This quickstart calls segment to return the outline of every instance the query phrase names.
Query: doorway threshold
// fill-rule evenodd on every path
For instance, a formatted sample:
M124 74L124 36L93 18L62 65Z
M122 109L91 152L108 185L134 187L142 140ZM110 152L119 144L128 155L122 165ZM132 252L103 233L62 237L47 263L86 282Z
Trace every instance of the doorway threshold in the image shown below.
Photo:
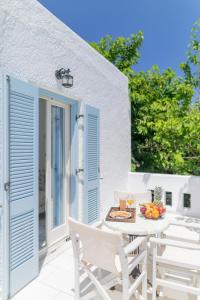
M40 249L39 254L39 260L44 262L45 260L45 264L49 262L53 259L58 255L60 255L63 251L63 247L66 248L66 244L67 246L69 242L71 244L70 238L71 237L67 236L66 237L57 242L51 246L49 247L45 246L44 248Z

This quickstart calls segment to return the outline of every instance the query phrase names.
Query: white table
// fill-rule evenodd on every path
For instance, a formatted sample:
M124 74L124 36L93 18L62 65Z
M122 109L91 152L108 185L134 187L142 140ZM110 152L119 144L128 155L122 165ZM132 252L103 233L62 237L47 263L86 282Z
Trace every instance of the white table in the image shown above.
M139 236L157 235L161 233L167 229L171 223L174 218L175 217L171 214L166 213L163 217L156 220L147 219L143 216L142 216L140 212L136 212L136 219L135 223L117 222L104 221L105 226L111 229L112 230L120 231L122 233L130 235Z
M112 230L120 231L122 233L129 235L130 239L131 242L134 235L135 236L141 236L158 235L165 231L171 224L182 226L192 225L194 229L199 230L200 233L200 219L182 216L174 213L167 213L161 218L157 220L146 219L138 210L136 213L136 222L134 223L118 222L114 222L104 221L105 226L111 229ZM139 266L133 271L132 275L135 279L138 274L140 274L140 270ZM152 283L148 279L148 283L150 287L149 291L150 291L151 294L152 287ZM140 249L137 250L140 251Z

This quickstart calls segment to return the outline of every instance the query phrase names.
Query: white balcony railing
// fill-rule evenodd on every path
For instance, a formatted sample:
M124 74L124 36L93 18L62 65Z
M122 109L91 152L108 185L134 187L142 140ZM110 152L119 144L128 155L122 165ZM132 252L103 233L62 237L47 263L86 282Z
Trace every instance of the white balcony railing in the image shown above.
M130 172L128 178L128 184L127 189L133 192L142 192L148 190L154 190L155 186L161 186L163 189L163 194L162 199L165 204L166 202L166 192L171 192L172 200L172 205L167 205L167 210L172 212L181 213L179 214L200 218L200 176L188 176L176 175L160 174L150 173ZM190 207L184 207L184 194L190 198Z

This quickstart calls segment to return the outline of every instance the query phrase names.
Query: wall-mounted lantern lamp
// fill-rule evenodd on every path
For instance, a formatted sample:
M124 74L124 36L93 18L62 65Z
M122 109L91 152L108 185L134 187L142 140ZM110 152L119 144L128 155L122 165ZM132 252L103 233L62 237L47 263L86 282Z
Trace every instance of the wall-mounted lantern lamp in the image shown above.
M70 69L66 69L62 68L58 70L56 70L55 75L58 80L61 80L62 84L62 86L63 86L67 88L69 88L73 86L73 76L69 74L71 72Z

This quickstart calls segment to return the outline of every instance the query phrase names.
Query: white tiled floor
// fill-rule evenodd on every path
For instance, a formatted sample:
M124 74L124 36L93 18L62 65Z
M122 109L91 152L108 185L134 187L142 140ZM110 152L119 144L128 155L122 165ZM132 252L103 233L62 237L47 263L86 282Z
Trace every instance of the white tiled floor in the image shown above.
M28 285L12 298L12 300L74 300L74 294L73 290L74 284L74 265L72 248L70 242L67 242L55 252L47 256L40 264L40 273L38 277ZM109 291L112 300L122 300L122 293L116 290L114 291ZM91 297L86 300L103 300L100 296L96 295ZM175 298L181 300L187 300L190 298L183 298L181 295L181 298ZM169 300L173 298L164 298L162 299ZM131 300L135 300L134 296Z
M74 265L72 248L70 242L67 242L64 246L60 247L57 251L52 254L48 255L45 259L41 261L40 272L39 276L13 297L12 300L73 300L74 298L73 288L74 284ZM109 294L111 295L112 299L119 300L121 299L121 293L118 291L110 291ZM98 295L94 296L93 294L92 298L88 298L88 300L103 300Z
M58 249L58 253L56 252L50 255L41 261L40 272L39 276L22 290L11 299L13 300L70 300L74 299L73 294L74 277L73 266L73 257L71 249L71 245L68 241L65 245Z

